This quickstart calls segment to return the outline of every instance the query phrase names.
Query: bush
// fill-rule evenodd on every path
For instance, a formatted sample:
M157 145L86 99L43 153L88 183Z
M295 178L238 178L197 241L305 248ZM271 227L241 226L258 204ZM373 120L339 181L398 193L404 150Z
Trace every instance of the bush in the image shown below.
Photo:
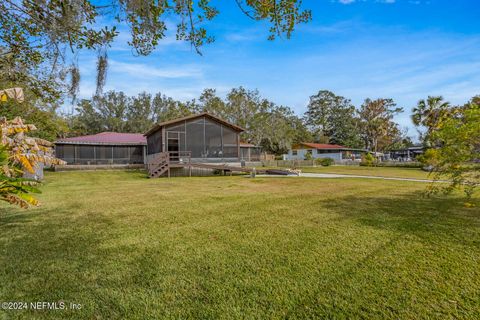
M320 158L316 159L316 165L326 166L330 166L334 164L334 159L330 158Z
M304 160L313 160L313 158L312 153L308 152L305 154L305 156Z
M361 164L363 166L374 166L375 164L375 159L371 153L368 153L362 157Z

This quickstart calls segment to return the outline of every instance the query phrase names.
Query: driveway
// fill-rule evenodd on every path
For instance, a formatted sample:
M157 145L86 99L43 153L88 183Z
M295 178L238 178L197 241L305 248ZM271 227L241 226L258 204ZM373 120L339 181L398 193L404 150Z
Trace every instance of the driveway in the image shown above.
M403 178L390 177L374 176L362 175L338 174L316 173L301 173L299 176L295 175L256 175L256 177L276 177L295 178L299 177L318 178L353 178L376 179L389 180L402 181L424 182L429 183L435 181L427 179Z

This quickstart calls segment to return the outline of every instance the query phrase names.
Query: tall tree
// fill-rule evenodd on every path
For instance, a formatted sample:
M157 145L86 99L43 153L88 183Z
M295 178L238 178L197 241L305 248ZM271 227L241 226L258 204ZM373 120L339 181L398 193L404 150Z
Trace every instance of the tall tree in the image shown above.
M101 130L103 131L124 132L128 130L126 124L127 116L133 112L128 108L131 104L131 98L129 98L122 92L109 91L103 95L93 98L93 102L98 113L98 116L101 120Z
M327 90L321 90L315 95L310 96L310 100L305 114L306 122L310 127L316 136L318 137L317 140L322 139L321 137L327 136L327 132L329 129L329 118L332 113L332 109L341 105L349 105L350 102L346 99L342 97L336 95L332 92Z
M282 154L295 142L307 141L311 139L310 133L303 123L301 119L296 116L290 108L283 106L278 106L266 99L262 98L257 90L248 90L242 87L231 89L227 96L226 101L217 96L214 89L205 89L200 98L200 111L209 112L246 129L246 130L241 136L242 140L261 146L267 151L277 154Z
M333 143L355 148L361 147L362 143L359 137L358 127L359 123L356 117L356 110L349 99L336 95L332 92L325 90L321 90L316 95L311 96L307 111L305 114L305 120L314 133L316 137L317 142L326 142Z
M442 96L430 96L425 100L423 99L419 101L417 105L412 111L412 120L415 126L417 127L424 145L430 147L436 143L432 140L432 136L435 131L439 129L441 123L449 116L451 107L450 103L444 100Z
M393 120L395 115L403 111L402 107L397 107L396 103L391 99L384 99L382 98L374 100L367 98L362 105L358 113L360 120L360 131L366 148L375 152L382 150L392 142L398 134L398 125Z
M152 96L146 92L142 92L135 97L132 97L129 104L127 105L126 124L126 128L128 132L145 132L151 128L154 124L153 119L155 116L153 113L154 110L152 102Z
M153 99L153 122L157 123L167 121L178 118L186 116L196 112L197 108L195 101L185 102L178 101L164 95L157 93Z

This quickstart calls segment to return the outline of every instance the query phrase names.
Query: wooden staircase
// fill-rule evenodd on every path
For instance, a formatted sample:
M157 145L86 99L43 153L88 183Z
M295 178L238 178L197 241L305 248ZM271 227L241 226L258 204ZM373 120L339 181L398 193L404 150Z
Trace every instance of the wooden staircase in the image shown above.
M168 152L162 152L164 153L159 153L154 156L147 164L148 174L150 178L156 178L160 177L166 173L170 176L170 157Z

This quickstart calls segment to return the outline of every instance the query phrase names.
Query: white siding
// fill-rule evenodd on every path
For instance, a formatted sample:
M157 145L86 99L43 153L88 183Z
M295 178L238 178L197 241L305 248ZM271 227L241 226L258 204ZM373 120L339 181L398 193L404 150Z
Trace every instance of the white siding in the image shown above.
M294 151L298 152L297 153L297 155L293 155L293 150L289 150L288 154L283 155L284 160L304 160L307 152L307 150L312 150L312 155L313 159L322 158L331 158L337 161L341 161L342 159L342 153L341 151L334 153L324 153L318 154L316 149L299 149Z

